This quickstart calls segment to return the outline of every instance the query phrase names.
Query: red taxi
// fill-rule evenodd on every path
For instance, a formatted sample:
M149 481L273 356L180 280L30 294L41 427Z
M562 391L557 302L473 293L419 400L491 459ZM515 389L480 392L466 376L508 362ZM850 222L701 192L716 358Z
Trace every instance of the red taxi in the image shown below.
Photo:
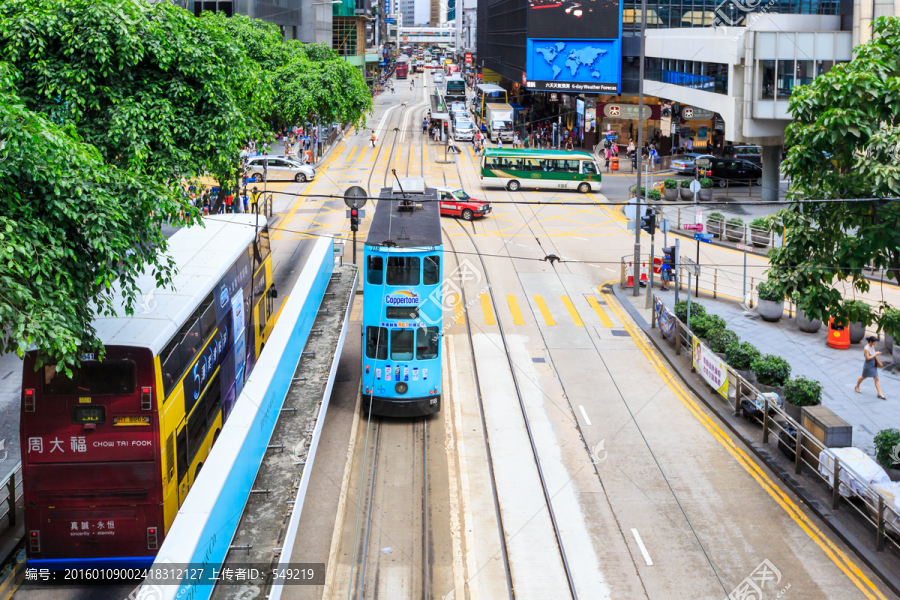
M492 211L491 207L489 202L484 201L472 198L465 193L462 189L451 187L437 187L440 206L440 212L441 216L461 217L463 220L470 221L477 217L483 217Z

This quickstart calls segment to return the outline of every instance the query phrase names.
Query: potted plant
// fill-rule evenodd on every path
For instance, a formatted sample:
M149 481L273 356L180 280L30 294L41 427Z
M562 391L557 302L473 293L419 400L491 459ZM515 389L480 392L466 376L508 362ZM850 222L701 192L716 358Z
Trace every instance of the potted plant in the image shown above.
M726 353L726 348L731 345L738 344L739 340L738 335L732 330L725 328L717 328L707 332L706 341L709 348L727 362Z
M761 356L760 351L749 342L729 344L725 350L725 361L743 377L749 384L755 384L757 380L755 373L751 370L752 362Z
M744 224L743 220L735 216L727 221L725 234L728 241L735 242L742 242L744 235Z
M895 428L878 431L874 438L874 443L876 450L876 459L887 471L892 481L896 481L900 480L900 431Z
M659 191L655 189L651 189L647 194L647 199L649 200L658 202L662 199L662 195Z
M785 398L785 384L790 377L791 367L789 363L784 359L776 355L766 354L755 359L751 364L751 369L757 377L757 383L756 387L762 392L768 392L777 393L781 398Z
M704 178L700 180L701 188L699 195L699 201L708 201L712 200L713 196L713 181L708 178Z
M857 320L851 321L849 327L849 336L851 344L858 344L863 340L866 334L865 329L866 325L871 321L871 306L862 301L856 300L846 301L844 305L849 311L851 317Z
M794 304L797 304L797 309L795 319L796 324L801 331L808 333L816 333L822 326L822 319L811 319L807 317L804 310L799 307L799 297L796 293L793 297Z
M690 183L694 180L689 179L685 179L680 181L680 195L681 199L691 201L694 197L694 193L690 189Z
M706 225L708 233L712 234L717 237L721 237L724 231L724 223L725 219L723 214L719 212L713 212L708 215Z
M823 391L822 385L818 381L812 380L802 377L796 377L786 382L785 387L785 400L784 409L787 414L799 424L801 420L802 407L807 406L815 406L820 405Z
M667 201L676 201L679 197L678 182L674 179L666 179L664 182L664 196Z
M723 318L716 315L705 314L695 315L692 310L690 325L691 330L697 337L706 338L712 331L725 328L727 324Z
M773 285L766 281L761 283L757 286L758 300L758 312L763 320L771 322L776 322L781 319L784 309L784 299L779 292L775 290Z
M682 300L675 304L673 311L677 318L683 323L687 324L687 309L688 305L687 301ZM691 316L692 318L698 315L706 315L706 310L704 306L698 302L692 301L690 306L691 310Z
M765 217L758 217L760 218L753 219L750 224L750 236L753 246L762 248L769 245L771 228L770 227L768 221Z

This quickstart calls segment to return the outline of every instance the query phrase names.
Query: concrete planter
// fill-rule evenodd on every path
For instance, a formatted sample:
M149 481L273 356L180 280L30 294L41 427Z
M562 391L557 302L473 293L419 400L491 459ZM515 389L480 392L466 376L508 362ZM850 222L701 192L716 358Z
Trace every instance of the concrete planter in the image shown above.
M672 189L664 188L664 196L665 200L669 201L673 201L678 200L679 196L679 189Z
M892 354L891 352L892 360L894 365L900 365L900 345L894 344L892 350Z
M768 232L750 229L752 245L756 247L768 247L770 239Z
M805 312L799 309L798 308L796 315L796 323L800 330L807 333L815 333L822 327L822 321L819 319L812 320L806 317Z
M749 370L736 370L737 373L748 383L752 385L756 385L757 380L754 372Z
M784 306L784 302L777 302L759 299L758 304L758 312L763 320L771 322L776 322L780 320L783 314Z
M694 197L694 193L690 189L686 188L680 188L679 191L680 196L682 200L692 201Z
M728 241L735 242L742 242L744 235L744 226L726 225L725 235Z
M890 334L885 334L884 343L887 353L892 353L893 348L894 344L894 339Z
M773 393L777 394L783 401L785 398L785 390L784 386L770 386L762 384L758 382L754 384L760 393ZM785 401L785 407L787 404ZM799 412L799 406L798 409Z
M885 468L885 470L892 482L896 482L900 481L900 469L889 468Z
M711 220L707 220L706 224L707 232L717 237L721 236L723 232L723 222L718 220L713 219Z
M849 335L851 344L859 344L865 337L865 328L860 321L855 323L851 323L849 329Z
M801 424L801 417L802 407L794 405L788 402L785 402L783 408L786 413L796 422Z
M713 198L713 189L701 189L698 194L699 201L711 201Z

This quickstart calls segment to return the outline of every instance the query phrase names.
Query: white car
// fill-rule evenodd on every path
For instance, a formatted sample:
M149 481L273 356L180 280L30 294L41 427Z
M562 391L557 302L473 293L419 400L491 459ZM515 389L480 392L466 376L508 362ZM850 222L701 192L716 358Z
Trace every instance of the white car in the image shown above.
M461 111L465 112L466 108L465 103L460 101L454 101L450 103L450 110L455 112L456 111Z
M302 164L291 158L270 155L252 157L248 159L245 173L247 177L256 178L257 181L291 180L300 183L311 181L316 177L315 169L311 166Z
M476 130L473 122L467 119L457 119L454 124L454 139L459 140L469 140L473 139Z

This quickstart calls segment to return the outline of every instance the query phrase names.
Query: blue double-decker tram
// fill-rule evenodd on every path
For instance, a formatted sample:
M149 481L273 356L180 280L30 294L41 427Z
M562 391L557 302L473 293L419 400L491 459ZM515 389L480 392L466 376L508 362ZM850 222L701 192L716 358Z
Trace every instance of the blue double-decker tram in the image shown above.
M441 404L442 270L442 247L438 195L435 189L425 187L424 179L400 179L392 187L381 190L364 251L364 275L362 387L364 407L373 415L406 417L439 413Z

